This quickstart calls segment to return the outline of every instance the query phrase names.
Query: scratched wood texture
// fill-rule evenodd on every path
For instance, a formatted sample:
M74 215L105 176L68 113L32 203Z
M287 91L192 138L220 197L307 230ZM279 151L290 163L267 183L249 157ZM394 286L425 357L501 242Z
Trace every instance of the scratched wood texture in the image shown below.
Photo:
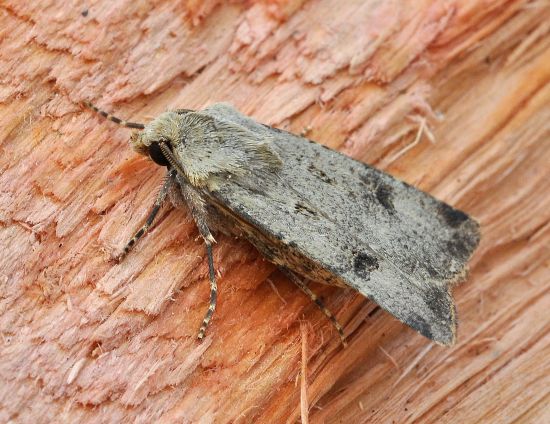
M308 416L310 422L424 422L550 422L549 258L550 224L550 6L547 0L411 2L362 0L156 1L27 2L0 0L0 34L0 418L0 422L296 422ZM121 265L110 262L144 218L164 172L128 149L129 131L105 122L78 104L86 98L122 116L144 121L172 107L198 108L217 101L228 101L259 121L296 132L307 129L309 137L383 169L475 216L482 225L483 240L472 261L469 279L454 290L459 314L458 343L450 349L434 345L354 293L313 284L347 329L350 345L344 349L324 316L246 242L219 236L214 258L219 272L219 306L205 342L194 340L209 297L203 246L187 213L166 208L157 226ZM307 380L300 378L301 358L307 355Z

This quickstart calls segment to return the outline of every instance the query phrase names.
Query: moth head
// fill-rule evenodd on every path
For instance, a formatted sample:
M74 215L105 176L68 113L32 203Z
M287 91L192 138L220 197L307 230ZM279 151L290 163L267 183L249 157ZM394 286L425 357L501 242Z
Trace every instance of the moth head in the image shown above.
M138 153L142 155L147 156L154 162L159 165L164 166L169 166L169 162L165 157L160 147L159 142L155 141L149 140L145 137L143 133L135 132L131 136L129 143L132 149Z
M132 149L138 153L147 156L157 164L163 166L169 166L169 163L162 152L160 145L162 143L166 144L171 149L173 141L178 139L179 129L177 121L171 112L167 112L162 114L151 122L144 126L143 130L139 132L134 132L131 137L129 143Z

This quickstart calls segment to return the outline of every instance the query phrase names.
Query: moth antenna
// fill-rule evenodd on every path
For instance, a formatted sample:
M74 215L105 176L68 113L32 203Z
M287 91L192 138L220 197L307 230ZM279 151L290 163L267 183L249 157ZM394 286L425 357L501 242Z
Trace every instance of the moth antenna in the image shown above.
M298 277L290 270L285 268L281 268L284 274L290 278L292 282L298 286L318 307L325 315L331 322L339 334L342 344L345 348L347 346L347 342L344 331L342 327L330 310L326 307L320 298Z
M105 118L120 125L128 128L139 129L144 129L146 125L139 123L131 122L123 120L98 108L94 105L88 101L84 101L83 104L87 107L94 111Z

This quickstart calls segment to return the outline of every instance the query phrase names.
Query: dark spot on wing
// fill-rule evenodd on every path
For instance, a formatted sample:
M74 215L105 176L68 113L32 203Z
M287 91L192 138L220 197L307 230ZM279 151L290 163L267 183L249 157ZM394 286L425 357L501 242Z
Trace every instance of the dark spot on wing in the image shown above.
M322 181L328 184L332 184L334 183L334 179L329 177L323 170L318 168L317 168L313 163L309 164L308 169L311 173L312 174Z
M370 196L374 195L376 199L389 213L393 213L395 209L393 202L393 188L388 184L384 182L380 176L371 169L368 169L368 172L362 173L359 176L360 180L366 187L368 191L365 195L365 199L370 202L373 201Z
M430 310L433 311L438 320L444 320L450 323L452 314L452 305L449 301L445 289L439 288L428 284L425 288L425 293L424 298Z
M83 17L87 17L89 12L88 9L83 9L85 10L82 10L81 14Z
M317 215L315 210L312 209L306 205L301 203L296 203L294 207L295 211L298 213L305 215L315 216Z
M424 320L421 316L416 314L412 313L404 319L404 322L411 327L419 332L424 336L430 339L433 339L433 335L430 324Z
M404 317L403 321L426 337L430 339L434 340L434 328L439 328L443 333L437 335L437 339L444 342L450 342L451 340L443 340L449 336L443 327L449 327L453 325L453 317L454 308L452 303L446 293L445 289L434 287L424 286L424 293L423 298L428 308L433 314L433 321L428 321L423 317L411 311Z
M354 270L355 274L362 278L368 278L371 272L379 268L379 264L377 258L368 254L361 252L356 255L354 259Z
M479 238L472 237L467 233L461 233L460 231L456 231L454 235L452 240L447 241L447 245L448 253L454 257L462 261L466 261L468 259L478 243Z
M438 279L442 277L440 273L433 267L427 263L425 265L426 272L427 271L431 278Z
M382 183L379 177L379 176L372 172L372 168L371 170L369 167L368 172L359 174L359 178L362 183L372 192L374 192L377 186Z
M375 195L378 200L384 207L388 212L394 212L395 210L393 203L393 189L388 184L380 183L376 189Z
M456 228L460 226L463 222L469 219L468 215L459 210L455 209L448 205L444 203L439 203L437 210L439 215L443 220L446 223L452 228Z

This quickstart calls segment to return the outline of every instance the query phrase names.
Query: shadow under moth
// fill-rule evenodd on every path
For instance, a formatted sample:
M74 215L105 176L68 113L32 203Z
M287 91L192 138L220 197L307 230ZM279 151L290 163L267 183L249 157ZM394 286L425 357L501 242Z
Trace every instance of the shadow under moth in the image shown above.
M145 224L128 243L118 259L122 259L148 230L163 204L168 200L176 207L187 207L206 245L210 285L210 304L197 336L202 339L216 307L217 287L212 251L214 240L212 232L220 231L248 239L268 260L279 266L288 277L310 296L331 320L345 343L344 330L302 279L343 287L353 288L426 337L441 344L450 345L455 341L455 308L449 288L466 277L466 264L479 242L479 225L468 215L385 173L297 135L261 124L242 114L227 104L215 104L200 111L183 109L165 112L146 125L121 120L86 102L87 106L112 121L135 130L130 139L130 147L167 169L166 177Z

